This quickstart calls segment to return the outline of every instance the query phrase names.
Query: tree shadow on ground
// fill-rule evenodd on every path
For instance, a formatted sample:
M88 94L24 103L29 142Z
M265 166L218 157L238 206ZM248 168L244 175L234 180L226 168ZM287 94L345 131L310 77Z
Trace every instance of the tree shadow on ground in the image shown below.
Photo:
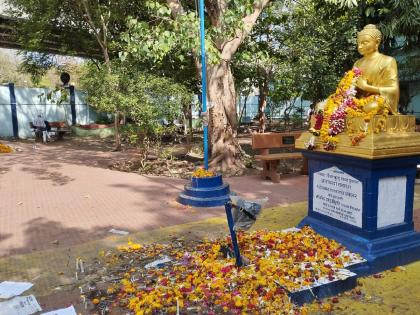
M0 257L27 253L37 251L71 246L83 243L88 241L100 239L110 235L109 231L112 227L112 225L95 226L95 227L87 229L76 227L66 227L63 223L47 219L43 217L38 217L25 223L24 234L24 241L22 245L18 247L10 247L6 249L1 244L1 242L12 235L7 235L3 238L0 233L0 248L3 248L0 252Z
M110 186L120 189L129 190L142 197L138 200L143 200L147 198L148 206L146 209L141 201L136 204L150 223L151 227L158 228L162 226L174 225L188 222L201 220L212 217L225 215L224 206L205 208L199 208L183 205L177 202L178 195L182 192L184 184L189 182L184 180L177 180L160 177L150 176L145 176L150 183L147 187L127 184L113 184ZM288 204L305 200L307 193L306 186L306 178L298 177L292 178L286 183L274 184L268 181L263 184L259 176L248 176L244 177L236 177L225 179L225 182L229 182L231 190L243 198L248 199L257 199L269 196L269 201L265 207L270 207L281 204ZM300 192L295 191L301 188ZM285 193L280 194L281 191Z
M9 238L13 235L11 234L4 234L0 233L0 242Z
M7 173L10 169L9 167L0 166L0 175L3 174Z
M46 170L46 167L22 167L21 169L22 171L31 173L35 175L38 180L48 180L52 181L54 186L61 185L59 186L65 185L70 182L76 180L57 171L50 171ZM48 165L48 168L54 167L52 165ZM56 165L55 167L60 167Z
M108 140L98 139L71 138L60 141L56 141L46 144L35 143L32 141L22 141L10 143L11 147L18 148L17 152L2 156L2 167L8 167L20 163L27 165L44 165L48 167L53 163L63 163L103 168L108 168L116 161L133 157L137 155L137 149L128 149L123 151L113 152L112 142Z

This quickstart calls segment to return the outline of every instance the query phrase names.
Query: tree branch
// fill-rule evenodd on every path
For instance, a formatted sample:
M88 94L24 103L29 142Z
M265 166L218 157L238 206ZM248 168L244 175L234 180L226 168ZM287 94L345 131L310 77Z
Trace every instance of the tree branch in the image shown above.
M206 11L211 22L212 26L217 27L221 26L220 25L220 19L226 10L227 6L227 1L225 0L204 0Z
M250 32L253 26L255 25L256 21L264 8L268 5L271 0L261 0L254 4L254 12L247 16L242 19L243 25L243 29L237 32L235 37L231 40L227 42L223 45L221 56L222 59L229 61L232 57L240 45L246 37Z
M184 12L184 10L180 1L181 0L167 0L167 4L171 10L172 17L175 18L178 16L183 14Z
M84 12L82 9L82 15L84 19L88 24L92 30L94 34L94 35L102 49L104 49L104 45L101 39L100 34L98 31L96 26L95 23L94 23L89 10L88 5L86 0L81 0L79 3L79 8L80 6L80 2L83 6Z

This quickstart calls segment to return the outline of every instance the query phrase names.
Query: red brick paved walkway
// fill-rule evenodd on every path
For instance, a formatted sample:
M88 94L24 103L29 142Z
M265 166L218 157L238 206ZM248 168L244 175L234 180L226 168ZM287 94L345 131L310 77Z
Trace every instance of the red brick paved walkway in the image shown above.
M21 148L21 152L0 155L0 257L64 246L74 245L110 235L108 231L112 228L135 232L207 218L224 214L223 208L195 209L179 205L175 200L186 181L177 179L146 176L109 170L107 166L113 160L125 157L125 153L102 150L96 145L80 148L72 141L42 145L34 150L31 143L11 144ZM307 178L303 176L285 178L279 184L263 181L257 176L246 176L226 179L232 190L247 198L258 198L266 196L270 197L269 206L306 200L307 194Z

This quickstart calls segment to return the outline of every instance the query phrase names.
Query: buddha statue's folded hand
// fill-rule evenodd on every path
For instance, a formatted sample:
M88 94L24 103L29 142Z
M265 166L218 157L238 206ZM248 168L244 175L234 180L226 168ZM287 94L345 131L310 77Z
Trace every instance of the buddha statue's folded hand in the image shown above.
M369 113L373 111L376 111L378 114L381 113L384 108L384 106L379 104L377 101L372 101L364 105L363 109L365 113Z
M369 88L370 87L367 81L368 80L362 77L361 77L357 80L356 85L356 87L361 90L363 91L367 91Z

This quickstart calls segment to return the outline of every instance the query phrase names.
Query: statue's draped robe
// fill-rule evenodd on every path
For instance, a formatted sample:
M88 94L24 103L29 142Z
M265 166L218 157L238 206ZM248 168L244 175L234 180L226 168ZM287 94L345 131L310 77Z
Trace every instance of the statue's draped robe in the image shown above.
M379 53L373 57L368 59L364 57L355 62L354 66L362 70L362 76L367 80L368 84L379 88L380 94L384 99L392 114L398 114L399 93L398 72L396 60L394 58Z

